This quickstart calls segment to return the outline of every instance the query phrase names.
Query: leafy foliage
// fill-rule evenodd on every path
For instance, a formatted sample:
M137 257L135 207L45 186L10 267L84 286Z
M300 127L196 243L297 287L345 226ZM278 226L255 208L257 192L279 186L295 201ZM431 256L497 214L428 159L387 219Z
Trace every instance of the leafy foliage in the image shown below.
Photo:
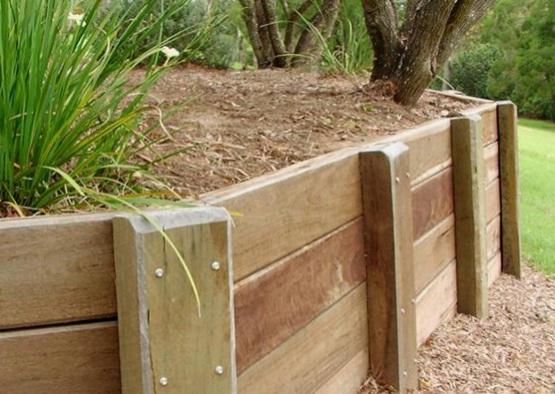
M161 28L165 19L177 11L179 7L169 7L159 18L149 19L158 4L159 0L145 0L131 20L128 10L116 8L104 9L102 0L88 1L74 7L69 1L49 0L24 1L18 0L3 0L0 4L0 207L8 205L20 213L31 212L61 203L74 207L92 202L93 194L82 194L76 186L85 185L99 196L108 193L139 199L140 188L136 185L135 178L141 166L130 164L136 152L148 147L150 143L146 135L137 131L137 125L143 112L148 109L144 102L148 90L171 63L169 58L160 66L147 69L141 78L131 79L131 71L140 64L161 57L161 46L169 45L171 41L153 42L143 53L135 53L127 43L131 41L145 41ZM146 20L151 22L146 26L142 23Z
M141 23L145 28L153 21L161 17L167 9L177 8L177 10L165 19L161 30L155 31L139 40L128 41L128 45L138 54L150 49L151 43L156 41L160 38L165 40L180 35L173 42L174 46L181 51L182 57L194 62L219 67L229 67L235 62L240 61L244 52L241 43L242 34L239 27L240 21L240 8L237 2L232 0L222 0L214 2L206 0L187 1L185 4L183 0L160 0L150 16ZM135 0L130 4L129 0L117 0L111 7L129 8L129 13L131 17L137 14L143 5L151 0ZM127 23L131 23L132 19L129 19Z
M491 70L494 63L500 54L500 50L494 46L486 44L480 44L459 54L450 65L451 70L450 81L454 88L462 91L469 95L477 97L486 97L488 94L488 81Z
M555 2L548 0L527 0L523 2L514 0L501 0L486 18L475 36L471 38L471 44L455 58L452 81L456 87L470 94L480 92L479 96L495 99L510 99L518 104L520 112L529 116L551 119L555 119ZM493 58L488 59L488 51Z

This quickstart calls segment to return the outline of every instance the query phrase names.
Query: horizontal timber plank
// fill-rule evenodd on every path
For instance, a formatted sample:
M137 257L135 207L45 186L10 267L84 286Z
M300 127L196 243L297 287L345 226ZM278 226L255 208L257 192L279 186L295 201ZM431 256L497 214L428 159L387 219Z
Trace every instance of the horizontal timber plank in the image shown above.
M235 281L238 281L348 222L362 214L358 153L357 149L346 149L297 164L272 174L202 196L202 200L209 204L226 207L229 211L239 213L234 219L235 226L233 234L233 252Z
M488 261L493 257L500 251L501 247L501 219L499 215L492 220L488 223L486 233L486 253Z
M417 335L417 342L419 346L425 342L430 335L441 323L450 319L456 314L457 295L456 278L456 262L452 261L435 279L417 296L416 303Z
M2 239L0 246L0 311L0 329L94 319L115 316L116 311L111 214L92 214L8 220L0 220L0 232Z
M364 281L366 276L362 219L359 218L287 257L238 283L235 290L235 311L237 347L237 364L239 373L271 351L294 333L306 325L325 309L336 302L355 287Z
M451 165L451 140L450 125L448 121L438 121L428 125L428 131L425 133L420 133L416 135L408 133L402 135L401 140L409 147L410 153L410 167L411 183L415 185L430 177Z
M423 290L430 282L434 278L445 268L445 266L455 259L455 243L454 220L454 215L450 214L449 216L414 243L414 262L415 266L414 270L416 294Z
M369 369L369 357L368 350L366 349L360 352L352 359L337 373L327 381L317 390L315 394L358 394L361 386L367 378Z
M482 105L477 107L462 111L462 114L467 115L477 115L481 116L482 120L482 125L483 129L482 134L482 142L483 146L487 146L493 142L498 140L497 110L497 103L493 102L491 103Z
M502 263L501 254L500 252L493 256L494 257L489 260L488 265L488 287L491 287L498 278L500 277L502 268Z
M338 372L350 360L368 347L366 283L363 283L272 352L245 371L238 377L239 393L244 394L260 394L262 389L265 394L292 393L308 393L316 391L326 379Z
M412 189L413 223L413 234L414 240L417 240L434 227L454 212L453 199L453 189L452 168L448 168L420 185Z
M484 158L486 170L486 184L490 183L499 177L499 145L495 143L496 144L491 144L484 148Z
M487 185L485 193L486 195L486 215L488 223L500 214L501 210L500 193L500 188L499 179L497 179Z
M0 386L2 392L13 394L68 393L119 393L121 389L119 369L117 323L110 322L83 324L49 328L12 331L0 333Z

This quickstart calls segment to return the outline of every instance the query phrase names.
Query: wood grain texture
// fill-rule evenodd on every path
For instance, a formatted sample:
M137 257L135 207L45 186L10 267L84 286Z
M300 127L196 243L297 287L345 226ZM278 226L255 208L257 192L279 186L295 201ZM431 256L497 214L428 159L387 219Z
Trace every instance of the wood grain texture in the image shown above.
M499 137L497 121L497 111L494 109L489 111L483 112L481 115L483 131L482 134L482 145L486 146L497 141Z
M314 394L358 394L361 386L367 378L369 369L369 359L368 350L366 348L360 352L333 376L320 387Z
M495 180L488 184L485 191L486 197L486 216L488 222L500 214L501 210L500 189L500 184L499 179L495 179Z
M497 253L492 257L488 263L488 287L491 287L500 276L502 271L502 262L501 253Z
M379 381L395 387L401 392L415 388L417 384L417 372L414 360L416 353L416 326L414 304L411 302L415 294L414 283L413 244L411 220L413 211L411 202L408 147L401 142L388 145L375 147L375 149L362 152L360 157L365 227L365 240L368 270L368 303L370 362L372 373Z
M495 217L487 226L486 235L487 233L486 243L487 257L488 261L498 253L501 249L501 220L500 216Z
M234 219L235 224L233 243L233 248L236 282L361 215L362 211L360 197L360 179L358 167L358 155L356 149L347 149L292 166L267 176L203 196L203 201L212 205L223 206L230 211L240 213Z
M418 296L416 300L417 340L418 346L422 345L436 328L442 323L450 319L456 314L457 304L457 283L456 262L452 261Z
M11 331L0 333L0 391L11 394L84 393L92 394L103 393L119 393L121 388L119 368L117 323L109 322L72 325L57 327Z
M495 144L491 144L484 148L484 157L486 173L485 177L486 179L486 184L490 183L499 177L499 157L498 153L499 149L498 150L499 146L496 142Z
M362 218L359 218L259 272L238 283L235 290L235 303L237 350L237 368L240 373L275 348L355 287L364 281L366 277Z
M502 234L502 250L503 272L510 274L518 278L521 278L521 244L519 224L519 186L517 120L517 108L512 102L502 102L498 104L498 118L500 133L499 149L500 163L501 220Z
M475 316L480 319L486 319L488 312L486 228L485 168L482 143L482 123L480 118L476 116L452 119L452 133L453 175L454 191L456 251L457 265L457 289L458 311Z
M430 282L434 278L445 268L445 266L455 259L455 241L454 214L451 214L427 233L414 243L414 265L415 287L417 294L425 288Z
M409 147L410 153L410 172L413 186L431 177L451 165L451 139L449 122L439 121L427 124L426 132L424 132L414 135L409 132L400 135L401 141Z
M340 371L345 364L367 347L367 340L366 284L363 283L272 352L245 371L239 377L239 393L244 394L279 394L283 393L300 394L314 392L331 376Z
M198 393L236 393L236 385L232 283L232 265L229 247L230 222L226 211L219 208L192 208L149 214L172 240L187 264L200 295L200 311L197 306L192 288L176 255L169 243L155 227L141 217L129 215L114 218L114 238L116 265L122 388L124 393L147 393L163 391L173 393L193 392ZM214 372L217 365L223 367L223 372L220 376ZM169 380L166 387L159 381L163 377ZM162 277L154 275L157 269L163 269ZM219 269L213 269L212 262L219 262Z
M452 168L448 168L424 182L412 190L413 226L413 238L417 240L454 212L453 198L453 179Z
M116 312L112 242L111 215L98 214L94 215L78 215L44 218L4 220L0 221L0 233L2 237L0 244L0 311L0 329L27 326L42 325L115 316Z
M462 116L480 116L482 120L483 131L482 134L482 145L486 146L495 141L498 140L497 111L497 102L491 102L489 103L461 111Z

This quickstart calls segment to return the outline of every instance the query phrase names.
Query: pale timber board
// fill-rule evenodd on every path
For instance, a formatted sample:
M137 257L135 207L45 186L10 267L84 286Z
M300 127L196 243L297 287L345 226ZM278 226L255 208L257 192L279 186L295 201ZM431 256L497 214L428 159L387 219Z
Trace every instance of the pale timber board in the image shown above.
M502 266L501 253L499 252L493 256L488 263L488 287L491 287L494 283L500 276L501 274Z
M338 372L345 364L368 346L366 283L363 283L272 352L245 371L239 377L239 393L244 394L255 393L274 394L278 393L297 394L302 394L316 391L326 379Z
M500 186L499 179L496 179L490 183L486 188L485 195L486 193L486 214L487 222L489 222L499 215L501 211L500 190Z
M493 143L484 148L484 158L486 170L486 184L490 183L499 177L499 146L497 143Z
M367 378L369 369L369 357L368 350L366 349L361 351L333 376L320 387L314 394L358 394L361 386Z
M455 244L454 215L450 214L449 216L414 243L414 260L415 286L417 294L425 288L430 282L434 278L445 268L445 266L455 259Z
M11 394L82 393L119 393L121 389L118 350L117 322L108 322L72 325L37 329L18 330L0 333L0 391Z
M362 219L359 218L270 266L238 283L235 288L235 306L237 349L237 364L239 373L261 358L307 324L323 311L365 280L366 276Z
M500 216L497 216L489 222L487 226L486 235L487 233L486 243L487 257L488 261L500 251L501 247L501 220Z
M209 204L226 207L230 212L236 213L233 241L234 279L238 281L354 219L362 214L358 153L356 149L346 149L289 167L281 171L216 192L202 196L202 200Z
M445 267L445 268L416 298L417 339L418 345L422 345L435 329L442 323L448 320L454 316L456 312L457 294L456 262L453 261Z
M14 327L42 325L80 320L87 320L115 316L116 308L111 215L104 214L78 215L0 221L0 232L2 240L0 244L0 311L0 329Z

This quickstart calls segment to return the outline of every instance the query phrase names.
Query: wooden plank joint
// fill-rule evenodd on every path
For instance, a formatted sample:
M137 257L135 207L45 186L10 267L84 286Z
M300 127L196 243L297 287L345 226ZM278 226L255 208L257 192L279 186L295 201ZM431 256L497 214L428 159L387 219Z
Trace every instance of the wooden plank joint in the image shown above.
M360 158L367 264L369 340L370 368L377 381L396 387L400 393L417 387L417 371L415 362L416 350L416 324L414 299L415 291L413 266L412 201L410 189L411 181L409 171L409 151L407 146L400 142L386 145L378 145L374 148L360 153Z
M470 115L466 117L453 119L451 124L452 130L452 146L454 191L457 280L457 303L459 312L472 315L481 319L487 317L488 311L488 293L486 239L486 206L485 187L486 179L485 174L484 151L482 145L482 129L481 118L476 115Z
M521 246L519 225L518 178L518 149L517 126L517 109L516 105L509 101L498 102L497 110L499 135L500 194L501 193L502 263L502 268L503 272L514 276L521 279Z
M236 393L236 387L232 271L230 244L230 221L227 211L221 208L203 207L160 212L148 212L148 220L138 215L117 216L114 220L114 253L116 265L116 283L122 386L123 393L168 393ZM191 284L172 244L184 259L200 294L200 315ZM164 229L165 237L156 227Z

